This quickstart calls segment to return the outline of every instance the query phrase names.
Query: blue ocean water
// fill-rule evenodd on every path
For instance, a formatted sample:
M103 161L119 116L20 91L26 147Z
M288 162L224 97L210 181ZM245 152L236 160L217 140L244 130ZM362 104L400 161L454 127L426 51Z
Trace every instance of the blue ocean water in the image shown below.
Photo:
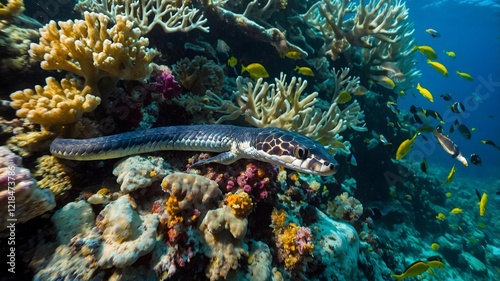
M416 96L409 95L398 100L400 108L408 110L411 105L416 105L439 112L445 121L444 130L448 134L450 125L457 119L470 129L475 128L469 141L456 131L449 136L460 148L467 160L472 153L476 153L482 158L483 164L479 167L472 165L466 168L458 165L458 176L490 176L494 173L500 172L500 151L491 146L482 144L481 140L489 139L500 145L500 5L498 1L432 1L410 0L406 2L410 10L410 18L415 26L416 45L428 45L434 48L438 56L437 60L446 66L449 73L448 77L441 75L427 63L426 57L420 54L416 56L418 63L417 68L421 70L422 75L419 81L421 85L430 90L434 97L433 103L425 99L414 89L412 91ZM431 166L435 164L447 169L458 162L452 159L432 140L435 146L420 139L415 146L417 154L424 154ZM462 102L465 106L466 112L459 114L452 113L449 107L452 102L445 101L439 96L445 93L450 93L454 101ZM474 81L470 82L462 79L455 73L457 70L469 73L474 77ZM434 38L424 31L429 28L437 30L442 36ZM456 53L456 59L447 56L444 51L452 51ZM476 102L473 93L482 98Z

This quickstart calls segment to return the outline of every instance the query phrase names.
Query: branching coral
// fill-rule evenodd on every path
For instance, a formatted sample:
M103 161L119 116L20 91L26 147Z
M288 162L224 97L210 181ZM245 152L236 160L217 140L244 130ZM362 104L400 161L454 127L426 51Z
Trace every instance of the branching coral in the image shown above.
M60 22L50 21L47 25L40 29L40 44L31 44L30 55L41 62L41 67L46 70L64 70L75 74L85 79L85 86L90 86L90 92L94 95L100 95L99 83L101 79L108 78L112 81L107 86L113 87L118 79L138 80L147 77L153 70L151 63L157 52L147 47L149 43L148 39L141 37L141 33L134 23L123 16L115 16L116 24L108 29L107 27L111 19L103 14L89 13L85 12L83 20Z
M223 114L216 122L220 123L227 120L232 120L243 114L248 123L257 127L278 127L288 130L297 132L310 137L327 145L343 139L339 133L349 128L359 131L366 131L363 122L363 114L356 100L342 109L337 103L337 99L340 92L345 91L354 93L359 87L359 78L347 77L348 69L344 69L340 72L332 72L331 76L336 80L336 86L330 107L326 110L316 106L318 92L307 95L301 96L307 85L307 81L293 76L289 84L286 80L286 75L281 74L280 79L276 78L274 85L263 82L262 78L258 79L255 85L248 81L244 86L243 77L237 77L237 96L239 107L235 105L230 101L224 100L212 93L207 91L207 96L210 102L206 108Z
M22 0L8 0L6 6L2 3L0 3L0 26L2 29L6 22L7 23L11 21L24 11L24 1Z
M414 67L412 57L413 37L413 27L408 20L408 10L403 1L396 1L392 4L390 0L372 1L365 5L365 1L361 0L357 7L348 0L323 0L311 6L311 8L301 17L320 32L324 38L325 43L322 49L325 54L330 55L333 60L337 59L339 55L349 50L350 54L360 52L362 57L361 66L366 73L374 72L373 79L379 81L385 77L378 78L381 64L385 62L394 63L401 71L402 77L390 82L403 83L405 79L411 81L418 77L419 73ZM398 88L405 88L410 83L404 83ZM347 15L352 13L356 13L351 18Z
M34 91L30 89L15 92L11 94L12 101L11 106L16 110L17 117L26 118L32 122L43 125L62 125L74 123L82 117L83 113L93 111L101 102L100 98L90 94L91 90L90 86L79 87L77 79L62 79L60 84L53 76L46 79L47 85L44 87L37 85Z
M166 33L179 32L188 32L195 29L208 32L209 28L205 25L207 20L198 9L187 6L190 1L185 1L165 0L161 1L157 0L79 0L75 7L76 10L82 11L89 11L102 13L112 18L121 15L133 21L140 29L143 35L149 32L157 25L161 26Z

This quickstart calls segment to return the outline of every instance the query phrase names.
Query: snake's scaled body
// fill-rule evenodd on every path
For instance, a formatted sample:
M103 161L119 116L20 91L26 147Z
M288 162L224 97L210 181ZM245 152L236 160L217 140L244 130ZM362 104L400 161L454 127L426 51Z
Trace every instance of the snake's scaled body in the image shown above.
M195 165L213 162L228 164L243 158L259 160L282 166L301 172L322 175L331 175L337 172L338 166L337 162L326 150L322 145L304 136L278 128L252 128L227 125L191 125L189 126L178 126L162 127L90 139L68 139L58 138L54 140L50 147L51 153L57 157L72 160L100 160L116 158L137 154L165 150L174 150L218 152L218 155L199 161Z

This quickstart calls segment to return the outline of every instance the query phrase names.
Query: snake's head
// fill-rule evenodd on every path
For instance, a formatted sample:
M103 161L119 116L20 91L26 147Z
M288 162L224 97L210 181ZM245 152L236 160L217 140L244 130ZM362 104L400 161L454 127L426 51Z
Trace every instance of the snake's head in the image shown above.
M324 176L332 175L337 172L339 165L332 155L319 143L299 134L276 128L263 128L256 137L254 145L260 157L265 158L268 162L288 168L299 172Z

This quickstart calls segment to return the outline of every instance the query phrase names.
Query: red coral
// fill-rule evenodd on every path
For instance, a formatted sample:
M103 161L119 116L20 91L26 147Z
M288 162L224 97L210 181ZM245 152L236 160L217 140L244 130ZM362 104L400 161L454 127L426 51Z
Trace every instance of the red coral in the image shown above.
M155 73L153 77L154 81L152 85L153 86L153 90L157 92L162 94L165 98L170 99L179 96L181 93L181 87L175 78L172 74L171 70L166 66L156 66Z

